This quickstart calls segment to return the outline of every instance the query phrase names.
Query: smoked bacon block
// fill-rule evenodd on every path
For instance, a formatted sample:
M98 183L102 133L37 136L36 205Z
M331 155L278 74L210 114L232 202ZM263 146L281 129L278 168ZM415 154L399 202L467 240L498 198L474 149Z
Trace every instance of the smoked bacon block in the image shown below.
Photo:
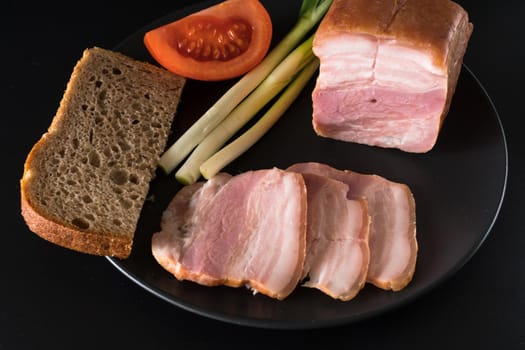
M313 52L320 60L320 72L312 95L313 105L313 128L318 135L339 140L387 148L396 148L407 152L422 153L430 151L434 146L451 103L461 69L464 56L473 28L466 11L456 3L448 0L335 0L316 32L313 44Z

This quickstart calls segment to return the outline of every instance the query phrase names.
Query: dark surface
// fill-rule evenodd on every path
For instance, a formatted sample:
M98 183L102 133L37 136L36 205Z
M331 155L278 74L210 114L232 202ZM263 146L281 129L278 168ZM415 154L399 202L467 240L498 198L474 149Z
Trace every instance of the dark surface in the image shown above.
M491 232L475 255L456 274L410 303L380 315L347 325L315 330L267 330L234 325L210 319L182 310L147 292L119 272L103 257L87 256L52 245L28 231L20 215L18 183L26 153L47 127L56 109L74 64L85 46L114 47L144 25L193 2L177 0L170 5L112 3L93 1L80 11L47 3L7 3L7 10L2 12L5 38L3 64L7 82L4 86L4 135L2 145L10 166L4 173L8 199L4 215L8 224L3 236L0 266L2 270L0 349L24 349L45 347L66 348L170 348L184 346L208 348L218 345L262 348L308 344L330 344L356 348L377 349L404 347L410 349L470 348L481 349L525 349L525 299L522 291L525 287L524 229L520 217L525 192L522 180L525 172L521 157L525 148L519 125L524 114L519 85L525 75L521 63L525 57L525 50L520 43L522 27L518 17L525 7L520 1L493 2L468 0L460 2L469 12L475 27L464 62L484 86L495 105L506 133L509 153L509 176L505 200ZM477 181L465 177L486 177L493 170L480 168L479 174L458 174L458 183ZM477 127L474 117L471 128Z
M136 233L132 255L126 260L112 259L115 264L140 285L176 305L209 317L237 324L269 328L314 328L345 324L373 316L407 303L435 286L460 268L473 254L485 238L499 209L506 182L507 168L506 145L496 112L471 72L465 69L458 84L447 121L433 150L425 154L409 154L405 152L336 141L316 136L311 123L312 107L311 92L316 81L312 78L292 107L279 121L277 125L245 154L227 167L226 171L234 175L247 170L277 166L284 169L297 162L315 161L358 172L380 174L389 179L409 184L417 204L418 255L417 270L411 283L399 293L389 293L368 284L352 302L342 302L330 298L314 289L298 288L283 302L260 295L254 296L243 288L209 288L186 282L178 282L156 262L151 253L151 235L158 230L161 213L181 186L170 176L159 175L151 184L150 193L156 200L145 203ZM216 100L216 93L229 83L187 82L173 127L172 141L176 139L187 123L202 114L201 108L211 106ZM272 18L274 40L278 41L295 21L301 1L266 1L265 5ZM142 41L144 30L140 30L115 48L122 52L145 59L149 58ZM151 25L157 26L183 16L177 12ZM468 184L457 181L457 172L472 179ZM486 176L477 176L482 170ZM473 122L478 127L471 129Z

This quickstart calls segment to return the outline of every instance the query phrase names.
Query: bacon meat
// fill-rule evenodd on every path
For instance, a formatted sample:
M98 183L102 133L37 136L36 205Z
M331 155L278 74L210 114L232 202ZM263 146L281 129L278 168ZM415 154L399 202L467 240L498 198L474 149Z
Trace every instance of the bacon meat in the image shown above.
M351 200L347 198L348 186L342 182L323 176L312 174L303 174L307 189L308 206L307 223L306 255L303 276L306 280L302 285L307 287L316 288L333 298L347 301L355 297L364 286L366 282L370 256L368 241L370 220L366 200Z
M161 230L152 236L152 253L158 263L180 280L190 280L207 286L224 285L235 287L245 286L256 292L278 299L284 299L295 289L301 277L305 258L307 205L306 188L303 177L299 174L274 168L250 171L234 176L220 174L209 180L184 187L177 193L165 211L161 221Z
M362 174L346 170L340 170L325 164L313 162L292 164L287 170L305 174L311 173L332 178L348 185L347 197L351 199L366 199L371 220L369 238L370 260L367 276L367 281L382 289L398 291L404 288L412 279L415 271L418 248L416 236L416 217L414 196L407 185L391 181L377 175Z
M335 0L316 31L313 47L314 54L320 59L320 71L313 94L313 128L318 135L340 140L419 153L427 152L434 147L443 122L448 112L461 69L463 58L473 27L469 21L467 12L457 4L449 0Z

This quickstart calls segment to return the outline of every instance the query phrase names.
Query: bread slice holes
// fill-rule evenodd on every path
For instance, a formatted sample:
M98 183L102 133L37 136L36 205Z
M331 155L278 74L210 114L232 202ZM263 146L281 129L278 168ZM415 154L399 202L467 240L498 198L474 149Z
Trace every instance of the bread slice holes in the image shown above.
M103 154L107 157L110 157L111 155L111 149L109 147L105 147L103 150Z
M72 141L72 146L74 149L78 149L79 145L79 140L77 138L73 138Z
M93 221L95 220L95 216L91 214L87 213L89 214L85 214L84 217L89 221Z
M93 150L90 153L89 151L88 158L89 164L94 167L100 167L101 163L100 155L99 155L97 151Z
M80 229L85 230L89 228L90 226L89 222L81 218L74 218L71 222L72 224Z
M120 205L125 209L129 209L133 206L133 202L130 201L122 198L119 201Z
M101 107L103 108L104 106L107 95L107 90L102 90L99 94L97 100L97 104Z
M140 183L139 182L139 178L134 174L130 174L128 179L131 183L136 184Z
M118 68L114 67L112 70L112 72L114 75L118 75L122 74L121 70Z
M115 169L110 172L110 179L114 184L118 185L122 185L126 183L128 179L128 172L124 169Z
M132 146L130 144L123 140L119 140L121 141L118 141L118 145L119 145L122 151L126 151L131 150Z
M113 187L112 189L114 193L118 194L122 194L123 193L122 189L121 189L117 187Z
M121 226L122 224L121 220L117 219L113 219L113 224L117 226Z
M83 197L82 195L82 201L87 204L91 203L93 202L92 198L88 195L84 195Z

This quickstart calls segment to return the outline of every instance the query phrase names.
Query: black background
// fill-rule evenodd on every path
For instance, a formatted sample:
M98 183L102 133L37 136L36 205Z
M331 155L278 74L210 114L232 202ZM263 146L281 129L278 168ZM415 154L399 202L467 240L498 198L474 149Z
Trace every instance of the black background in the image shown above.
M46 2L6 2L2 14L2 78L3 123L2 154L7 155L2 174L6 200L2 214L5 224L1 238L0 349L28 349L53 347L57 349L128 348L209 348L222 345L257 348L315 345L361 349L383 349L388 348L425 349L459 348L470 349L525 349L525 257L525 230L521 218L525 189L522 181L525 173L522 157L525 147L521 127L524 111L521 85L525 77L522 15L525 11L525 3L519 0L507 1L468 0L458 1L469 13L475 28L464 61L477 77L490 95L499 113L506 133L509 153L509 176L506 196L499 216L490 234L474 257L457 273L433 290L403 307L357 323L319 330L267 330L222 323L177 308L145 291L122 275L104 258L85 255L54 246L28 231L20 215L18 183L26 154L49 122L56 109L73 66L84 48L95 45L111 48L148 23L193 2L177 0L169 2L125 3L94 0L88 3L62 5Z

